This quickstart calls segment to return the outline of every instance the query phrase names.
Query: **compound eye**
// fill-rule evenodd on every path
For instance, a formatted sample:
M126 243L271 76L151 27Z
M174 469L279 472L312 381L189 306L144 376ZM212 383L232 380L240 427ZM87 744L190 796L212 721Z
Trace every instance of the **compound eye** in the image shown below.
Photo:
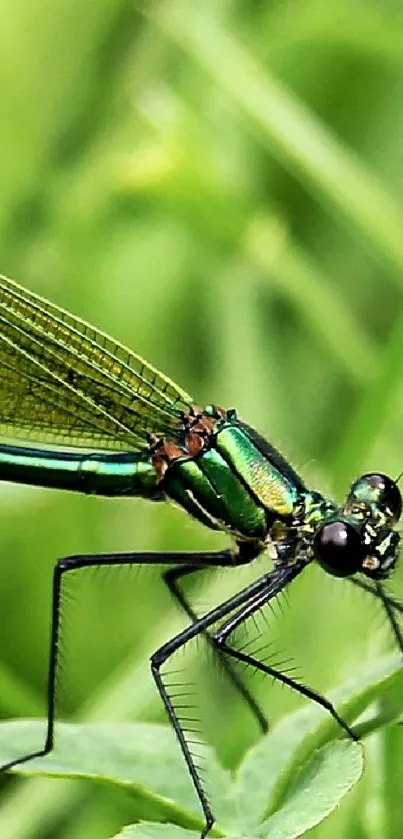
M378 505L381 510L388 513L391 519L396 523L400 517L402 512L402 499L400 491L396 483L389 477L381 473L370 473L364 475L355 482L351 488L350 495L365 502L370 502Z
M381 508L389 513L394 522L398 521L402 513L402 499L399 488L395 482L386 475L376 473L365 475L361 478L371 489L375 496L375 501Z
M315 556L320 565L329 573L338 577L344 577L352 575L361 570L364 552L360 534L354 526L341 520L324 523L326 524L319 528L314 537L313 547Z

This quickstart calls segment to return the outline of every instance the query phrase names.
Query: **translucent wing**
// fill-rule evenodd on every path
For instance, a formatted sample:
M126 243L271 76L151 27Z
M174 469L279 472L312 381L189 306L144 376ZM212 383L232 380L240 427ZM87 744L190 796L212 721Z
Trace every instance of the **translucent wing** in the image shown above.
M168 434L175 439L181 430L183 412L188 412L192 401L191 397L140 357L95 328L6 278L0 275L0 437L90 449L135 450L147 446L147 433Z

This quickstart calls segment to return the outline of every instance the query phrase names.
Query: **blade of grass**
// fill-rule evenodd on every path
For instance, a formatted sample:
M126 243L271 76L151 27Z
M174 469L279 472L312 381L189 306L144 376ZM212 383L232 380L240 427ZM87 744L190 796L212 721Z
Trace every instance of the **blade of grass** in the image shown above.
M398 314L385 347L380 353L381 359L378 370L370 387L365 390L353 416L349 427L343 437L334 459L335 490L341 490L345 483L345 475L359 474L362 462L380 434L389 414L393 407L395 395L399 392L403 366L403 314Z
M307 253L290 240L284 227L280 226L278 216L273 217L265 216L254 217L246 230L244 246L248 255L270 278L270 288L276 287L280 294L290 300L299 316L352 382L361 384L373 378L378 369L378 355L360 323L345 303L336 285L330 283Z
M263 69L246 48L238 42L237 35L199 4L196 10L193 2L171 0L149 14L163 32L194 58L222 89L236 102L252 129L258 129L265 145L290 172L311 188L315 195L328 206L335 207L352 223L368 237L387 263L396 270L392 278L401 287L403 283L403 239L401 235L402 211L397 201L355 155L324 124L302 101L282 84L267 68Z

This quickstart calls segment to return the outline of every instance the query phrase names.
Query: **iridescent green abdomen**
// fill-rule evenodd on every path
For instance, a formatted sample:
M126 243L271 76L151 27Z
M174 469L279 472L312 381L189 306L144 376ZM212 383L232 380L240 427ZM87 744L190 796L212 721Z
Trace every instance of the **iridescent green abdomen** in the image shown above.
M160 500L161 496L156 480L156 474L148 456L135 453L106 454L44 450L21 446L0 445L0 479L49 488L76 491L84 493L108 496L121 496L126 495L139 496L152 500Z
M274 464L276 452L254 431L237 420L235 413L231 412L230 416L219 420L207 440L207 445L194 457L179 457L170 464L164 479L164 490L168 496L209 527L223 529L243 538L262 540L266 537L268 530L275 520L289 521L293 514L304 485L287 466L278 455L278 464Z

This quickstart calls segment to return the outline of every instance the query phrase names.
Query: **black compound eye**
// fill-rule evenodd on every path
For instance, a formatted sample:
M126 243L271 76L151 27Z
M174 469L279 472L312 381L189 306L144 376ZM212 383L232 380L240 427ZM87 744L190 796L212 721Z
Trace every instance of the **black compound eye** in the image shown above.
M402 511L402 499L400 491L395 481L386 475L379 473L370 473L362 476L352 485L349 498L367 504L369 503L375 505L390 517L393 522L397 522L401 515Z
M402 499L400 491L396 483L389 477L382 473L365 474L361 480L365 480L376 494L378 503L384 510L388 510L395 521L400 518L402 511Z
M364 552L360 534L354 526L343 521L337 520L324 524L315 534L313 545L315 557L322 567L329 573L338 577L344 577L354 574L361 569Z

